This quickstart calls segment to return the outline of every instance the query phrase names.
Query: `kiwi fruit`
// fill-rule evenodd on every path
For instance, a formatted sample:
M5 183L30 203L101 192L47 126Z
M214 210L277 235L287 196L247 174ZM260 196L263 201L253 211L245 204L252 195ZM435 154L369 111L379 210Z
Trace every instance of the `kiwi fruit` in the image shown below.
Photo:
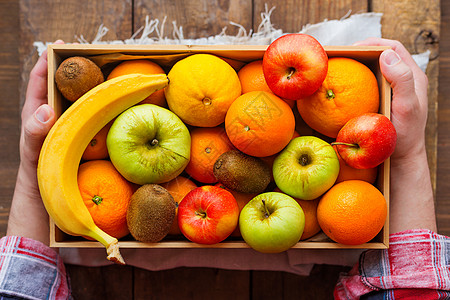
M271 180L271 171L269 167L261 158L250 156L238 150L230 150L219 156L214 165L214 174L217 180L221 182L226 187L239 192L248 193L262 193L267 187Z
M60 64L55 73L55 81L58 89L67 100L74 102L88 91L104 81L104 76L101 70L94 62L87 58L79 56L74 56L66 59Z
M127 224L131 234L137 241L154 243L163 239L168 233L174 221L176 210L176 202L167 190L161 186L156 184L146 184L137 189L132 196L127 212Z

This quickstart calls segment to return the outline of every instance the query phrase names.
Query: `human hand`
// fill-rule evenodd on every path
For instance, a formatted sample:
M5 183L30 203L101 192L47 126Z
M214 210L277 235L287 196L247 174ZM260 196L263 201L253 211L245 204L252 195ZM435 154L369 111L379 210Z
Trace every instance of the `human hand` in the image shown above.
M52 108L47 104L47 51L44 51L31 72L27 88L26 97L21 116L22 121L20 143L20 162L15 189L8 221L7 235L14 235L31 238L42 242L49 245L49 218L42 201L38 187L37 172L37 167L39 155L43 142L48 132L55 122L55 114ZM54 43L59 44L63 43L61 40Z
M398 138L395 151L391 157L391 171L390 176L391 180L390 205L390 232L392 233L409 229L421 228L436 231L436 224L433 195L426 153L425 140L425 129L427 120L428 106L427 88L428 84L427 76L417 65L410 54L400 42L392 40L376 38L370 38L356 44L360 45L370 45L389 46L393 49L383 51L379 58L381 72L392 87L391 119L396 129Z

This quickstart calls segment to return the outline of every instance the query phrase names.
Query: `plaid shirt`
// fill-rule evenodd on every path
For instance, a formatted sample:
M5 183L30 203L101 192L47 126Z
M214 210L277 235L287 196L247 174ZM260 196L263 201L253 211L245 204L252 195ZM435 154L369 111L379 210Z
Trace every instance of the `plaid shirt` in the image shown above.
M341 276L334 290L335 299L450 299L450 272L449 268L450 252L450 238L430 231L416 229L418 230L410 230L390 235L389 250L367 250L360 256L359 263L347 274Z
M14 236L5 236L0 239L0 299L71 299L69 283L63 262L57 253L53 250L40 242L26 238Z
M335 288L334 295L336 299L450 299L450 272L449 268L450 252L450 238L427 230L410 230L390 235L390 248L386 250L367 250L360 257L359 263L347 274L341 276ZM0 239L0 293L1 299L5 299L17 297L28 299L71 299L69 283L62 260L56 252L41 243L30 239L12 236L7 236Z

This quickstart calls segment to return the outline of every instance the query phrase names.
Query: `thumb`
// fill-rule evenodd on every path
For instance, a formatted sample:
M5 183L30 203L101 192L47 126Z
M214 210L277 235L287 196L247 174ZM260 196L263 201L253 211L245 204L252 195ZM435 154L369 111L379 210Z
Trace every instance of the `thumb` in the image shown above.
M46 136L50 129L53 125L55 121L55 114L52 108L48 104L40 105L33 115L28 119L24 125L21 143L21 153L22 159L28 160L34 164L37 162L42 145Z
M380 57L380 67L381 71L388 82L390 83L393 90L393 98L404 98L413 96L416 97L415 92L415 87L413 71L411 69L400 57L394 50L388 49L383 52Z

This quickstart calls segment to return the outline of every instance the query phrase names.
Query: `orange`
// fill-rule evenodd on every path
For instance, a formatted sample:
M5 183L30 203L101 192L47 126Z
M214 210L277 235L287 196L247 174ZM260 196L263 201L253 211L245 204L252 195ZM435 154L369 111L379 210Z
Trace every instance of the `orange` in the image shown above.
M335 150L339 160L340 168L338 176L335 183L338 183L347 180L361 180L366 181L372 184L374 184L376 180L378 172L378 167L367 169L358 169L348 166L338 153L335 146L332 146Z
M168 191L172 196L175 200L177 209L176 210L176 216L178 211L178 206L186 194L198 187L194 182L187 178L182 176L177 176L177 177L168 182L161 184L161 186L168 190ZM177 218L175 215L174 221L171 228L168 233L172 235L180 235L181 233L178 224Z
M234 197L235 198L239 208L240 212L248 202L258 195L259 194L253 193L244 193L233 190L226 187L220 183L218 183L215 185L226 190L230 192ZM239 226L236 226L235 230L231 233L231 236L239 237L241 234L239 228Z
M123 75L131 74L136 73L152 75L153 74L165 74L165 71L157 64L149 60L143 59L136 60L131 60L125 61L116 66L108 76L107 80ZM164 93L164 89L155 92L145 99L138 104L148 103L149 104L155 104L164 107L166 106L166 101Z
M252 156L261 157L269 156L279 152L288 144L294 134L295 126L295 118L292 110L283 100L271 93L260 91L254 91L243 94L233 102L228 111L225 120L225 129L230 140L236 148L245 153Z
M111 126L113 122L110 122L100 130L94 137L86 148L82 156L82 160L92 160L105 159L109 157L108 150L106 145L106 141L107 135Z
M270 170L272 170L274 161L277 156L280 153L276 153L276 154L270 156L262 157L260 158L269 166ZM295 130L291 139L293 139L300 136L300 134L296 131ZM271 181L273 181L273 172L271 175Z
M374 186L367 182L359 180L348 180L335 185L321 197L317 210L317 217L321 228L326 235L333 240L339 243L349 245L357 245L366 243L373 239L381 230L385 223L387 215L387 206L386 201L382 193Z
M234 149L234 148L227 136L225 130L221 127L203 128L199 127L191 130L191 154L190 161L184 170L194 179L203 183L215 183L217 180L213 173L214 169L214 165L219 156L225 152Z
M262 60L257 60L247 64L243 67L242 67L238 73L238 76L240 80L242 89L242 93L246 93L252 91L261 91L272 92L267 83L264 76L263 71L262 64Z
M168 75L170 82L165 91L166 99L170 110L180 117L182 121L190 125L200 127L215 127L224 122L225 116L228 109L235 99L241 95L241 86L236 72L228 63L216 56L209 54L193 54L177 62L171 69Z
M304 213L305 217L305 225L303 233L300 240L305 240L315 235L321 231L318 221L317 216L317 209L320 198L317 198L313 200L302 200L297 198L291 197L298 202L302 209ZM283 193L279 188L275 188L274 192L279 192Z
M305 227L302 235L300 240L305 240L315 235L321 231L318 221L317 216L317 209L320 198L317 198L313 200L302 200L294 198L299 204L303 210L305 217Z
M313 95L297 100L297 106L298 110L303 120L313 129L320 133L329 137L336 138L339 131L346 122L352 118L365 113L374 112L378 112L379 106L379 91L376 77L368 67L358 61L348 58L337 57L329 59L327 76L319 89Z
M242 91L243 94L248 92L255 91L263 91L273 93L267 84L264 75L262 65L262 60L257 60L249 63L245 65L239 70L238 75L239 79L241 83ZM295 106L295 101L286 99L282 99L292 108Z
M96 225L101 229L112 236L118 238L123 237L129 233L127 225L126 216L129 203L134 190L134 185L122 177L114 167L110 161L104 160L91 160L80 165L78 173L78 184L81 195Z

